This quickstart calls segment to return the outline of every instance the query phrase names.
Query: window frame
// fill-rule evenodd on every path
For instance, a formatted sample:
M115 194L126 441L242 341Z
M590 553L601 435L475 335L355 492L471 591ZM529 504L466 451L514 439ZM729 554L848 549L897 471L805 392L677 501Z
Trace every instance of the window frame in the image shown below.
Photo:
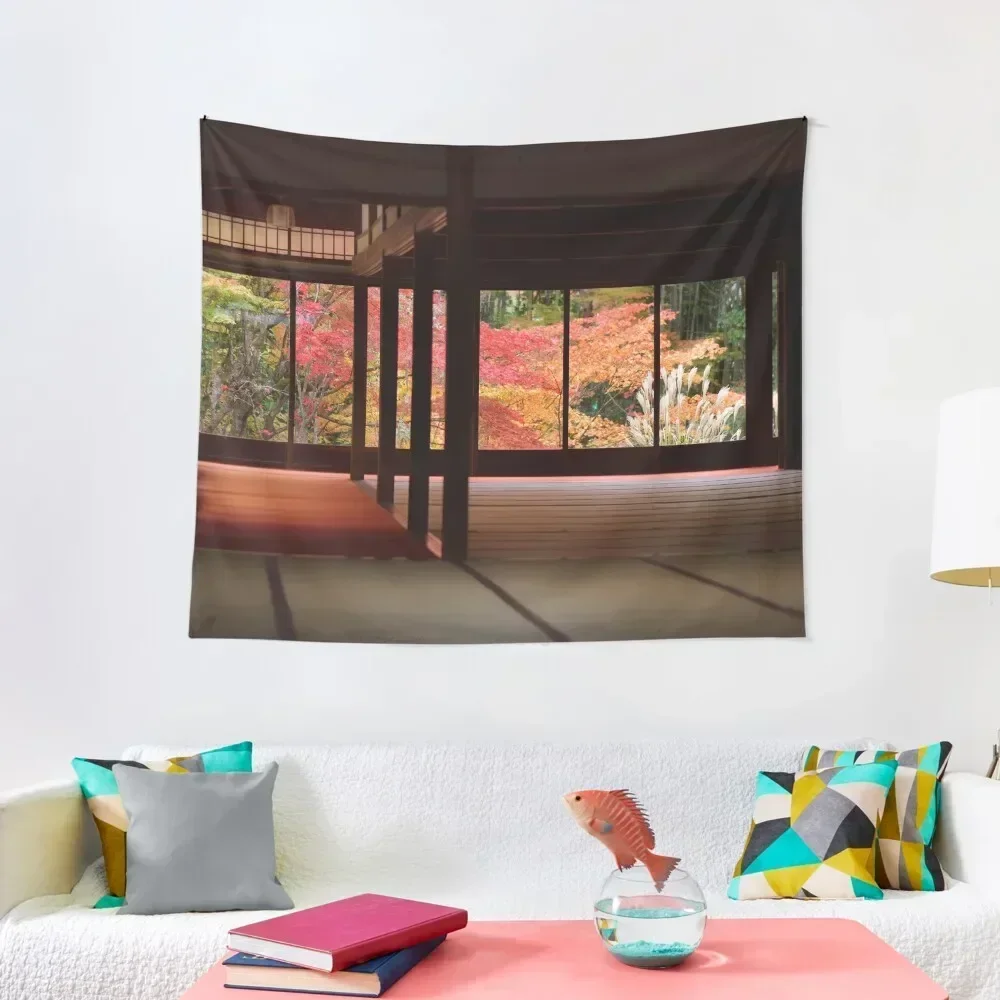
M577 289L563 287L562 395L561 446L536 450L480 449L476 433L473 461L475 475L486 477L620 475L708 471L771 466L801 468L801 373L793 370L799 356L790 351L800 339L788 325L796 307L792 284L798 277L790 255L778 252L762 255L750 273L717 275L658 274L649 283L654 289L653 353L654 365L654 447L571 448L568 439L570 294ZM746 301L747 437L741 441L665 446L659 443L660 364L662 335L661 302L663 284L744 277ZM296 443L293 439L282 443L199 433L200 460L238 462L257 465L344 472L350 468L350 446ZM772 335L778 339L778 434L773 434ZM298 279L286 268L278 276L289 281L290 317L295 315L297 280L317 280L313 277ZM409 471L409 448L396 448L394 467L401 476ZM371 473L377 470L377 447L365 445L364 472ZM431 475L442 474L443 451L432 449ZM247 270L213 264L211 268L237 274L262 274L258 267ZM289 323L289 361L295 363L295 319ZM289 428L294 428L294 392L289 392ZM322 283L350 286L367 281L332 280L332 275ZM773 308L772 274L777 273L777 309ZM476 377L477 414L480 382ZM290 368L290 385L294 385L294 371Z

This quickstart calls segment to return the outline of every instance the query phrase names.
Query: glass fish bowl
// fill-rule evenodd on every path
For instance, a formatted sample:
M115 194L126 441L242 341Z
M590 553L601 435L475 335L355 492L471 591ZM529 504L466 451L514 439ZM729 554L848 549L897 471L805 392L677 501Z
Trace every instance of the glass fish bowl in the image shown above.
M706 922L706 905L703 893L695 879L684 870L676 868L659 892L644 865L639 863L627 871L615 870L606 880L594 908L596 928L606 947L614 957L627 965L644 968L666 968L678 965L695 952L703 938Z

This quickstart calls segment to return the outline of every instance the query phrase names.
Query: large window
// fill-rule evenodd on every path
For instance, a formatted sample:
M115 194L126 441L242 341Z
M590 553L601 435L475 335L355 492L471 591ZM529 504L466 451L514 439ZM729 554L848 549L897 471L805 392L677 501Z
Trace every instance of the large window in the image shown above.
M337 445L350 445L352 398L353 290L350 286L298 282L296 286L296 348L295 441L299 443Z
M480 294L479 448L484 449L526 450L560 448L562 444L562 388L563 294L559 291L487 290Z
M648 446L653 445L651 420L643 421L643 404L651 400L654 345L654 290L652 286L630 288L573 290L570 295L569 348L569 446L574 448Z
M742 440L746 435L746 331L745 282L742 277L661 286L661 365L660 440L662 446Z
M205 269L203 273L202 304L202 354L200 428L203 433L261 440L288 441L289 363L289 281L240 275Z
M480 292L478 448L485 450L591 449L687 445L745 440L748 357L746 280L735 277L659 286L558 290L488 290ZM353 406L365 407L365 445L378 446L380 289L368 288L368 347L365 400L353 400L354 291L350 285L295 282L295 394L290 393L290 282L205 269L203 273L203 340L201 394L201 432L260 441L287 442L290 395L294 400L294 442L349 448ZM757 298L753 352L757 372L771 368L772 436L778 437L781 307L780 268L770 276L771 322L767 330L766 305ZM396 447L410 447L413 381L413 292L405 288L399 292ZM431 448L445 446L446 297L440 290L433 294L431 398ZM660 361L659 433L654 435L654 363L658 314Z
M563 447L563 354L565 334L568 352L566 445L571 448L653 447L656 290L653 286L575 289L569 292L568 328L564 329L563 292L495 290L481 292L480 317L479 448L484 449L532 450ZM740 277L660 286L660 446L743 440L746 435L746 320L744 279Z
M291 337L289 305L291 282L204 269L201 398L201 433L284 443L288 440ZM296 281L294 442L304 444L350 447L353 406L353 352L354 286ZM412 404L412 290L400 291L399 358L397 377L397 447L409 448ZM368 343L365 399L359 402L365 409L365 444L377 448L379 428L380 288L368 288ZM444 413L446 306L445 293L433 293L431 447L441 449L444 445Z

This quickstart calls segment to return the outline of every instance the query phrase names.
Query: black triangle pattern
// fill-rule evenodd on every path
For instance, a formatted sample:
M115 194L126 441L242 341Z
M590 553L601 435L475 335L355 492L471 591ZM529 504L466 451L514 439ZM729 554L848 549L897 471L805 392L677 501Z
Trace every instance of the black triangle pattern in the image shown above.
M762 774L789 793L793 790L795 779L795 772L774 772L764 771Z
M875 839L875 827L871 820L860 808L855 805L851 808L838 827L824 855L824 859L832 857L849 848L871 848Z
M120 764L141 769L149 769L146 765L140 762L132 760L96 759L86 758L82 758L88 763L102 767L108 770L112 770L115 765Z
M741 862L741 872L752 864L755 859L786 831L791 827L790 818L778 818L754 824L749 835Z

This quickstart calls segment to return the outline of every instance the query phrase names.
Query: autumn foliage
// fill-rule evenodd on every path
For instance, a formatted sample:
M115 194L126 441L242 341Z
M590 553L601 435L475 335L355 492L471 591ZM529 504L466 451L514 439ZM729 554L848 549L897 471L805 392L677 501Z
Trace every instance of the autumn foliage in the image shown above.
M286 441L290 376L288 352L288 282L205 270L203 284L202 431ZM479 447L489 449L533 449L562 447L563 326L561 293L541 293L547 298L537 302L531 293L502 293L502 312L486 309L479 330ZM629 418L641 417L636 397L653 368L652 289L571 293L569 336L569 442L571 447L634 447L637 435L629 433ZM297 284L295 398L295 441L332 445L349 445L353 399L353 288L302 282ZM412 382L412 291L402 291L399 306L399 360L397 368L397 445L408 447ZM708 335L680 341L670 328L678 313L662 309L661 362L664 369L703 367L724 351L719 339ZM433 307L432 447L444 446L445 295L435 292ZM378 442L379 289L370 289L365 412L367 444ZM722 386L702 386L699 373L682 405L695 408L707 388L710 404ZM743 398L736 386L727 393L729 405Z

